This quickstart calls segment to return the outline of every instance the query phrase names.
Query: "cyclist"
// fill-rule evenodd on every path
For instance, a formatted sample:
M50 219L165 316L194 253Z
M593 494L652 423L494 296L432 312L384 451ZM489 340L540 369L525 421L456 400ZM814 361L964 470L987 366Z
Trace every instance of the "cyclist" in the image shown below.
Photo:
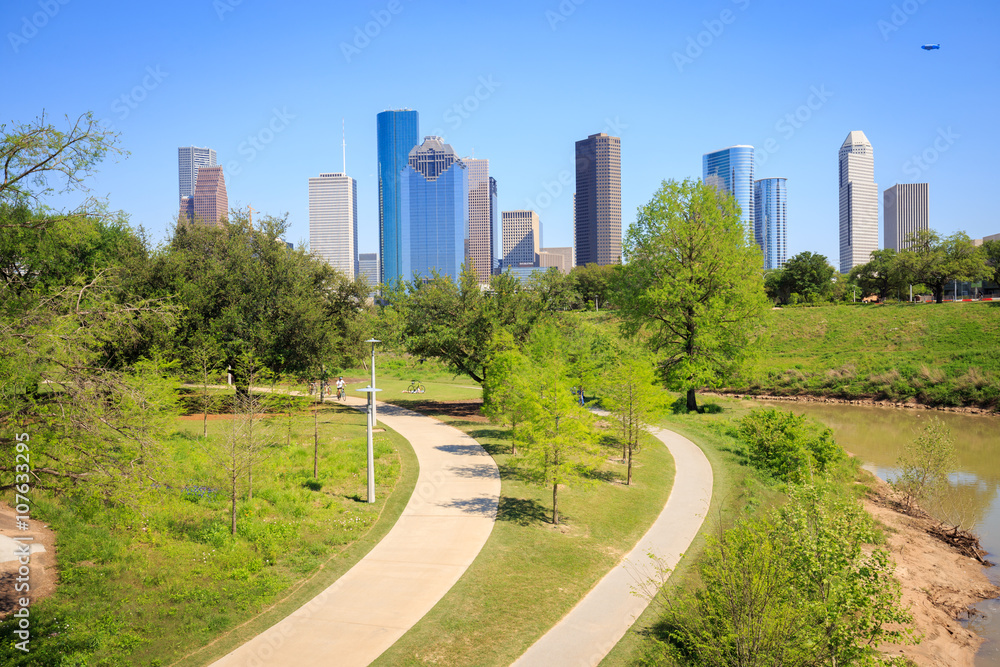
M342 400L346 399L346 389L344 380L342 376L340 376L337 381L336 385L337 391L337 399Z

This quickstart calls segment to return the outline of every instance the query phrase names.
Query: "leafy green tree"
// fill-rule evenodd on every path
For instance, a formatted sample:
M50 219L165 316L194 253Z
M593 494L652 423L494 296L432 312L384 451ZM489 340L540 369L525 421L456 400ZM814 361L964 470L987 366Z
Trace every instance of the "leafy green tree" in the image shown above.
M524 397L529 390L527 377L530 366L528 360L517 348L508 332L501 331L497 334L489 360L490 373L484 378L483 387L484 402L482 410L484 415L494 423L510 425L511 451L512 456L517 456L518 426L524 419L526 409Z
M987 262L988 268L988 277L995 285L1000 286L1000 240L990 240L984 242L981 250Z
M392 307L404 310L403 341L409 353L416 356L437 358L457 372L468 376L478 383L483 383L489 372L490 357L495 351L496 334L506 331L514 345L524 344L541 313L534 295L521 287L519 281L508 273L494 277L488 291L481 290L476 273L465 265L457 283L449 277L436 275L426 282L413 281L409 294L396 293L398 300Z
M618 430L623 446L623 459L627 465L626 485L631 485L633 454L639 450L641 433L653 424L656 418L666 405L665 395L655 381L653 366L650 360L637 356L627 356L621 359L606 373L603 385L602 405L610 412Z
M865 296L875 293L883 301L890 295L899 291L906 285L906 278L896 250L891 248L872 251L870 262L854 267L850 273L851 279L855 281Z
M810 252L804 251L787 260L782 269L781 276L781 290L784 295L798 294L801 299L811 303L826 299L831 291L831 279L835 271L825 256Z
M988 275L989 270L984 256L980 250L964 232L957 232L944 238L932 230L919 230L908 237L907 248L899 253L899 261L905 275L914 283L921 283L932 290L936 303L942 303L945 286L953 280L966 281L974 281Z
M590 263L583 266L574 267L570 274L576 285L576 290L586 305L595 304L599 308L613 300L613 282L614 276L618 270L618 265L599 265L595 263Z
M551 267L547 271L535 274L530 283L530 289L537 294L541 308L548 311L563 311L580 309L584 303L577 289L577 279L575 273L565 274L557 268Z
M809 421L803 416L772 408L759 408L751 412L738 422L738 433L740 441L747 447L750 461L755 466L784 481L799 482L806 481L814 470L822 474L833 464L846 458L843 449L834 441L831 430Z
M949 430L938 417L930 417L927 423L911 444L897 460L899 475L892 483L893 488L903 496L905 507L909 510L916 504L931 501L948 489L948 473L953 469L955 456L954 443Z
M639 209L636 223L630 227L623 247L629 263L618 273L614 299L622 318L622 331L629 336L645 333L645 341L653 351L661 355L659 370L668 387L685 392L688 410L697 410L696 389L706 386L717 386L730 377L757 348L757 330L768 302L762 288L760 251L740 220L736 199L698 181L686 180L682 183L666 180L647 205Z

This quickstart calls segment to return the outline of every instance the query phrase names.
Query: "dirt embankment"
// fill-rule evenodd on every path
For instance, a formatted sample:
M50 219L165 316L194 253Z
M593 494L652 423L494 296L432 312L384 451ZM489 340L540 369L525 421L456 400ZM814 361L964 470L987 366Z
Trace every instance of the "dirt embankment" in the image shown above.
M29 530L19 530L16 524L17 515L12 507L4 503L0 503L0 619L19 608L18 601L21 597L29 597L32 603L55 592L57 575L56 564L55 533L42 522L33 518L28 521ZM31 544L28 581L24 582L19 570L21 566L15 550L19 544ZM31 589L27 592L16 590L19 584L27 583ZM34 538L29 542L15 542L14 538Z
M904 402L864 398L858 399L845 399L841 398L808 394L782 395L759 393L714 391L715 392L703 391L700 395L742 399L743 398L776 401L801 402L857 405L904 409L925 410L936 410L968 414L976 414L998 416L997 410L968 406L962 407L926 405L915 401Z
M962 625L959 620L966 618L969 606L982 600L1000 597L1000 589L990 583L984 573L982 564L930 534L939 524L929 517L904 514L890 486L878 479L874 491L864 502L866 510L887 527L887 545L896 563L896 577L902 588L902 602L909 606L914 617L913 628L923 638L919 644L908 646L884 645L879 649L886 655L905 656L921 666L961 667L974 665L974 657L983 639Z

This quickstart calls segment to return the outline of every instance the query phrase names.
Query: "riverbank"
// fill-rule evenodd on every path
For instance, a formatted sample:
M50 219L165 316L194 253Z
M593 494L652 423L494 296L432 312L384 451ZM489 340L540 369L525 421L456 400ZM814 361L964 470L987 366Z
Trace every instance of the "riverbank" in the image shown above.
M993 409L987 409L971 406L947 406L923 404L912 399L907 401L898 401L862 398L858 399L849 399L809 394L782 395L762 393L714 391L716 392L701 391L698 395L743 399L748 399L776 401L856 405L865 406L915 410L933 410L956 413L992 416L1000 416L1000 411Z
M904 656L922 667L973 667L976 653L984 639L962 625L961 621L968 617L970 605L988 599L1000 597L1000 588L991 584L978 561L961 553L928 532L938 523L932 519L901 513L891 487L875 476L875 482L864 502L865 509L886 527L886 544L896 563L895 575L901 586L903 604L909 606L914 618L912 625L917 636L924 636L919 644L906 646L884 645L879 650L887 656Z

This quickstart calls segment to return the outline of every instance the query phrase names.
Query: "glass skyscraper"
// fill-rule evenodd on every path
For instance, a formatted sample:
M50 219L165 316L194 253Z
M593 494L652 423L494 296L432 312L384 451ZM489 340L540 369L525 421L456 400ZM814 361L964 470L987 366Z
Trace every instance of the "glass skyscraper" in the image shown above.
M404 269L404 256L406 247L403 243L402 216L402 171L407 166L409 153L419 142L418 126L419 122L418 111L403 109L383 111L377 115L377 149L379 189L379 230L382 282L391 282L398 279L407 279L411 277Z
M768 178L754 181L754 204L755 240L763 253L763 269L781 269L787 260L787 187L785 178Z
M703 155L703 182L734 196L741 210L741 219L749 233L754 231L754 147L747 145L737 145Z
M400 272L404 278L430 278L433 271L457 279L464 261L469 219L469 177L467 168L449 144L444 144L440 137L428 136L421 145L410 151L408 165L403 169L400 194L401 216ZM386 267L386 276L391 275Z

